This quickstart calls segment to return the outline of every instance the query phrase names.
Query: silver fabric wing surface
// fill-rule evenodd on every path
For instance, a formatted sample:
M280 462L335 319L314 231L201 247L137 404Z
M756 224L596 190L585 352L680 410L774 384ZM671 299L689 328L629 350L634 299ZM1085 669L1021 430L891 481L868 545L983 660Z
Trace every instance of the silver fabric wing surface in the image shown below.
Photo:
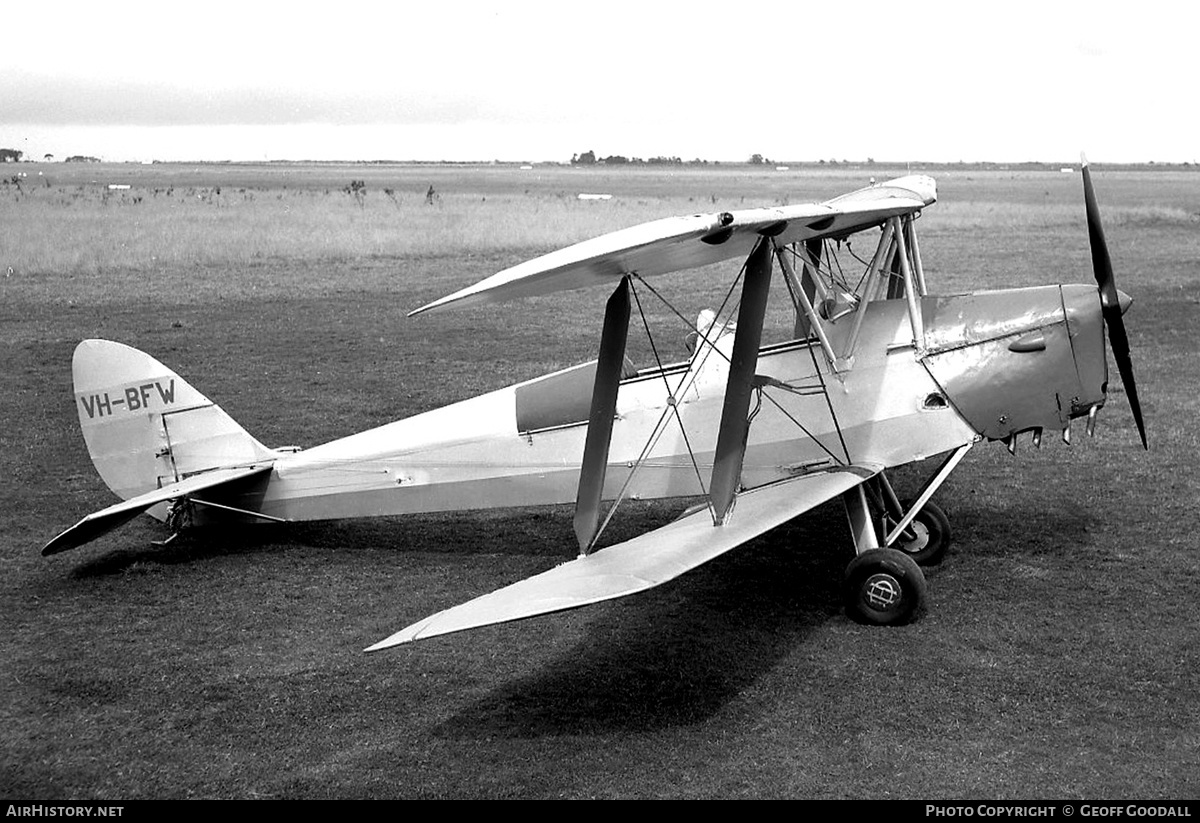
M842 237L884 222L890 218L918 211L936 201L936 182L930 177L913 175L872 186L820 203L692 215L649 222L591 239L520 264L413 311L412 315L453 305L464 306L505 301L617 281L630 273L646 277L705 266L748 255L762 235L774 237L778 245L827 237Z
M879 472L882 467L862 465L807 475L742 492L736 497L737 517L720 526L714 526L708 507L686 515L661 528L563 564L548 571L426 618L365 649L373 652L419 639L571 609L644 591L671 580L707 562L853 488Z

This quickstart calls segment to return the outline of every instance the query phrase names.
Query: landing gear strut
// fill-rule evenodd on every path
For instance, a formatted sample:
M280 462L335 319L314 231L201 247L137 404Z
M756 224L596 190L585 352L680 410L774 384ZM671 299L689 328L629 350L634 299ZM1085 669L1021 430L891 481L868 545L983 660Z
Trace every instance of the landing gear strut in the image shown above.
M901 503L884 472L843 495L857 555L846 569L844 591L846 612L854 619L871 625L900 625L913 619L924 607L926 583L921 567L940 564L950 544L950 524L944 512L929 499L969 449L971 444L966 444L953 452L927 482L914 500Z

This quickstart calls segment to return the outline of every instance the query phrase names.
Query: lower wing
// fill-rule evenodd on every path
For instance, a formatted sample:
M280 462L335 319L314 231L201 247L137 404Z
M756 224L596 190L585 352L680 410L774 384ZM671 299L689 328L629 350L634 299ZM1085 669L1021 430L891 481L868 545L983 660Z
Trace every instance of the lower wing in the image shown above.
M661 528L563 564L548 571L423 619L366 649L376 651L420 639L575 608L644 591L671 580L853 488L878 473L881 466L850 466L790 479L738 493L732 515L721 525L715 525L708 507L686 515Z

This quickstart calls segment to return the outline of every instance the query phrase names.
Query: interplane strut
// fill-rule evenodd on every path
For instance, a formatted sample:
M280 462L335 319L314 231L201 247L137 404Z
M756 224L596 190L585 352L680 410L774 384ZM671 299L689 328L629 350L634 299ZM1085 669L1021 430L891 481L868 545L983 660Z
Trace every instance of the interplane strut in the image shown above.
M588 551L597 532L599 514L626 345L630 311L630 279L626 277L620 281L607 303L596 372L573 525L578 540L581 554Z
M770 239L765 237L758 242L747 263L733 351L715 453L710 494L714 517L718 525L723 523L739 487L749 426L747 417L754 388L753 384L761 340L772 269Z

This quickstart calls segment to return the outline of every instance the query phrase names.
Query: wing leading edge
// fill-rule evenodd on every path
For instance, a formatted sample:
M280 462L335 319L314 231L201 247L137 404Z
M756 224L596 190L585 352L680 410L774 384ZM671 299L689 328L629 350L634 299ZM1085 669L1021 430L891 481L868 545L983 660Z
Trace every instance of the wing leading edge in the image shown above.
M864 482L881 470L876 466L851 466L789 479L738 494L735 511L723 526L714 526L707 507L633 539L562 564L556 568L430 616L369 647L366 651L377 651L416 640L580 607L641 592L669 581L705 563Z
M454 304L461 306L502 301L613 282L632 272L646 277L705 266L748 255L761 236L773 236L779 245L826 237L842 237L878 225L892 217L916 212L936 201L936 184L932 178L915 174L858 190L821 203L673 217L646 223L597 237L519 264L411 312L410 316Z

